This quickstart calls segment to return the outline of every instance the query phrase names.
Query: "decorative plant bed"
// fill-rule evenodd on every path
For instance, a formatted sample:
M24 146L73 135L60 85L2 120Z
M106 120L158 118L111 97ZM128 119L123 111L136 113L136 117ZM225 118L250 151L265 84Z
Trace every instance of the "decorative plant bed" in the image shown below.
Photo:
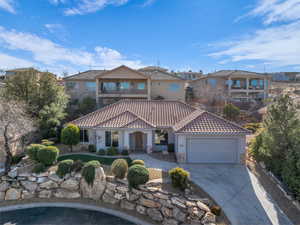
M107 165L111 165L113 161L120 158L125 159L128 163L130 165L132 161L130 157L126 156L100 156L95 154L87 153L79 154L81 153L76 153L72 154L67 154L63 155L58 158L58 161L67 160L65 159L79 160L86 162L93 160L97 160L98 161L102 164Z

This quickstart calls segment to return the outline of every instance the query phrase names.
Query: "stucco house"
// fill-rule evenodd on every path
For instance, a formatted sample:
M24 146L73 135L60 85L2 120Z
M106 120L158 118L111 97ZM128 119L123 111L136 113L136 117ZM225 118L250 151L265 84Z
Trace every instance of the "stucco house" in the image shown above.
M185 80L170 73L165 69L158 67L146 67L138 70L132 69L126 66L121 66L111 70L91 70L63 78L65 84L67 93L70 95L72 100L82 100L83 98L88 96L96 99L97 105L102 106L110 104L122 99L155 99L176 100L185 101Z
M149 153L153 151L166 151L169 145L173 143L178 162L197 163L242 163L245 155L245 138L249 131L241 127L214 114L198 109L179 101L139 100L121 100L116 103L109 105L75 120L71 122L79 126L81 130L81 142L84 144L92 144L96 145L97 150L115 147L120 150L127 149L133 151L144 151Z

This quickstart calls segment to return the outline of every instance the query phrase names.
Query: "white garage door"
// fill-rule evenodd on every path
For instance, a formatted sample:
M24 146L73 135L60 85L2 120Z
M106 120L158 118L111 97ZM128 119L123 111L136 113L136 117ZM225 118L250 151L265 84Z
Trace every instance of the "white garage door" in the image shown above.
M223 138L213 139L215 138L188 138L187 141L187 158L189 163L237 163L238 144L237 139Z

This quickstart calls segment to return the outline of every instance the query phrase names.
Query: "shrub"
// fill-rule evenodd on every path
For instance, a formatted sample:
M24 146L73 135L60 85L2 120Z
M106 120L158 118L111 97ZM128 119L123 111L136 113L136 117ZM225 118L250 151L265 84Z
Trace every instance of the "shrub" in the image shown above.
M63 178L66 174L71 173L72 166L74 162L75 161L68 159L70 160L64 160L60 162L59 162L57 171L56 172L57 175L62 178L62 176Z
M234 105L232 104L228 104L224 106L223 112L224 116L228 119L233 120L237 119L237 118L240 114L240 109Z
M262 124L260 123L248 123L244 125L244 128L249 130L253 132L254 133L256 133L262 126Z
M215 205L211 207L211 212L217 216L220 216L221 214L221 207L220 207L216 205Z
M34 173L38 173L36 174L41 173L46 171L46 166L42 163L37 163L34 167L32 171Z
M93 153L96 152L96 146L92 144L91 144L89 145L88 146L88 151Z
M129 155L129 151L127 149L123 149L125 150L122 150L121 155L128 156Z
M24 156L25 158L25 156L22 152L21 154L17 154L12 156L12 164L17 164L21 161Z
M37 155L38 162L42 163L47 166L53 165L55 161L56 161L59 154L59 150L56 147L52 146L46 146L38 150Z
M37 152L41 149L45 147L44 145L38 144L32 144L26 147L26 153L30 159L35 161L39 160L37 158Z
M126 160L122 159L118 159L114 160L114 161L111 166L111 170L113 174L114 174L116 178L122 179L125 178L126 174L128 170L128 164Z
M72 163L71 171L77 172L81 171L81 170L84 165L82 161L81 160L77 160L75 161L74 161L73 165Z
M172 183L173 187L178 188L182 190L186 189L188 186L188 182L189 172L181 168L180 168L176 167L178 168L174 168L170 170L169 171L169 175L171 178Z
M69 145L70 149L71 153L73 149L73 146L79 144L80 140L80 131L79 127L73 124L69 124L64 128L62 129L61 136L61 140L63 144Z
M114 147L110 147L109 149L108 147L107 154L107 155L112 156L114 156L118 154L118 152L116 148Z
M82 171L82 175L87 183L92 186L94 182L95 176L95 169L100 167L101 166L100 162L96 160L94 160L87 162L84 166Z
M128 171L127 177L130 189L131 188L137 188L139 184L140 185L147 183L149 179L149 173L148 169L143 166L139 165L134 165L130 167Z
M104 149L100 149L97 153L99 155L106 155L106 151Z
M55 145L54 144L54 142L47 139L44 139L41 141L42 145L49 146Z
M133 160L131 164L134 165L138 165L145 166L145 162L142 160Z
M171 144L168 144L168 152L173 153L175 150L175 145L173 143L169 143Z

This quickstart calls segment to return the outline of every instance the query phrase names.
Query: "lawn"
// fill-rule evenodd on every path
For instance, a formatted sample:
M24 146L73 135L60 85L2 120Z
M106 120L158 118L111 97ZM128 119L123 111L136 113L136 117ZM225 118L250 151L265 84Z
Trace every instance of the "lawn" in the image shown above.
M111 165L113 161L117 159L117 158L102 157L102 156L95 155L77 154L73 154L71 155L63 155L58 158L58 161L66 160L67 159L71 159L75 161L76 160L80 160L84 162L87 162L92 160L96 160L100 162L101 164L106 165ZM130 157L126 156L121 156L118 158L122 158L126 160L127 160L128 164L130 165L132 161Z

